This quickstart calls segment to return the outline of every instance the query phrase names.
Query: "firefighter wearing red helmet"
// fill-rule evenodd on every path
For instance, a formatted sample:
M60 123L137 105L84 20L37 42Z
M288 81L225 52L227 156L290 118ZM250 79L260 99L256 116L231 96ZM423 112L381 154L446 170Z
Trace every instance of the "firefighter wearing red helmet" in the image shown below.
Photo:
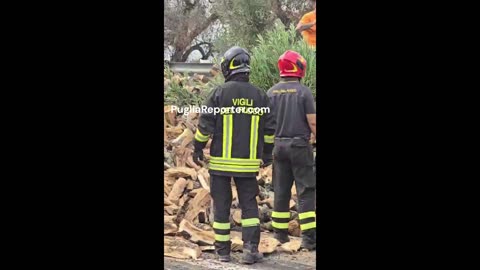
M312 132L316 138L316 113L313 94L309 88L301 84L301 79L305 76L307 65L306 60L297 52L288 50L278 59L278 65L281 81L270 89L267 93L276 119L276 124L273 154L273 171L274 207L272 214L272 226L275 232L275 238L282 243L288 242L288 224L290 219L289 202L291 198L291 190L294 180L298 197L298 207L300 227L302 232L302 248L312 250L316 248L316 241L315 184L313 149L309 141Z

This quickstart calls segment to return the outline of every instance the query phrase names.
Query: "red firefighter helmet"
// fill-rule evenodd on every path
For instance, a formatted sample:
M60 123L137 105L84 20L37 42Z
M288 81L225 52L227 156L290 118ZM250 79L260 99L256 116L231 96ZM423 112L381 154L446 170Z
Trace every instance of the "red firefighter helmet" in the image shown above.
M288 50L283 54L281 55L278 61L278 66L280 73L280 77L294 77L303 78L306 72L307 64L306 60L298 53L294 51Z

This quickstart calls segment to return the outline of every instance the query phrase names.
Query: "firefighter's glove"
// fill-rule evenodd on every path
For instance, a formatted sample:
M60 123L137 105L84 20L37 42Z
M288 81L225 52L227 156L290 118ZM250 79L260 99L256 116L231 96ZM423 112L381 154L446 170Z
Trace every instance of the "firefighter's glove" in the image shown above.
M265 143L263 151L262 160L263 163L261 167L266 167L272 164L273 160L273 156L272 155L274 144Z
M193 159L193 160L197 165L202 166L204 165L199 161L204 161L204 159L203 148L206 146L207 142L200 142L195 140L194 146Z

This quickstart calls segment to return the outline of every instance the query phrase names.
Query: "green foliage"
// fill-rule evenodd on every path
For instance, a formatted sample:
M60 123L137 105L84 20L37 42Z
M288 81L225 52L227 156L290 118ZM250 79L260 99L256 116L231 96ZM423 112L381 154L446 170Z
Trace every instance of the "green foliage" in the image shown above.
M244 0L240 1L236 0L220 0L215 2L215 9L219 15L222 22L225 26L224 32L219 39L215 42L215 46L220 53L224 52L229 48L235 45L251 50L255 46L256 42L256 36L268 29L272 24L274 16L271 13L271 6L270 1L266 0L261 1L255 0Z
M301 37L299 38L293 25L290 25L289 30L285 31L284 25L278 24L275 29L266 33L264 38L261 34L258 37L258 45L251 51L252 55L251 64L251 73L250 77L252 84L266 91L279 81L280 77L277 65L278 58L287 50L292 50L301 54L307 62L307 72L305 77L302 81L302 83L311 89L315 98L316 96L316 71L315 52L305 43Z

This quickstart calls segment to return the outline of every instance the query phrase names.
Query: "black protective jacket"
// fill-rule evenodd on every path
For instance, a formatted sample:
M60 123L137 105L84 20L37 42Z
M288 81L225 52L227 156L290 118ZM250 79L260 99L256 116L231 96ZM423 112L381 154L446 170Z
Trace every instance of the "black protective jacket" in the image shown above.
M241 177L252 177L258 173L265 147L271 154L275 129L275 118L266 93L249 83L247 75L243 74L233 75L231 80L212 90L202 108L209 110L217 110L217 114L211 111L206 113L202 111L199 120L199 124L195 136L196 146L204 147L210 137L212 137L210 151L209 170L211 174ZM266 142L270 146L264 147Z

